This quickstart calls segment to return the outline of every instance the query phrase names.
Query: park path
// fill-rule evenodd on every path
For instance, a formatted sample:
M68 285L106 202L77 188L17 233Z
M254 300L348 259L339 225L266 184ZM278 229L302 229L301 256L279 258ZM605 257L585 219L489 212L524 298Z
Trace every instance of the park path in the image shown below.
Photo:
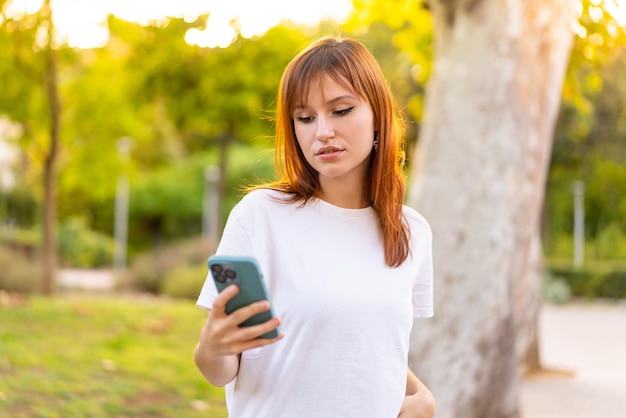
M603 302L579 302L560 305L546 304L543 308L540 325L540 346L543 365L550 371L526 377L522 383L521 405L524 418L626 418L626 302L617 303ZM62 270L59 275L60 287L102 291L110 291L114 287L111 270Z
M522 398L523 418L626 418L626 302L599 302L573 302L562 305L545 305L542 312L540 328L540 346L543 366L556 371L543 373L525 379L522 388Z
M114 280L112 271L108 269L63 269L58 272L58 284L61 289L76 289L94 291L111 291L114 287Z

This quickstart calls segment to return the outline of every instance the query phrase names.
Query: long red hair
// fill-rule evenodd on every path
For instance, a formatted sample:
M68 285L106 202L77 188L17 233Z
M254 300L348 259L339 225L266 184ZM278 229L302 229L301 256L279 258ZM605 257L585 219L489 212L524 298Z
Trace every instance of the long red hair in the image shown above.
M399 113L387 82L376 60L367 48L355 40L326 37L313 43L293 59L286 68L281 79L277 101L275 163L278 181L254 188L267 187L283 191L292 195L291 201L303 200L304 204L312 197L317 195L320 187L317 173L306 161L295 135L293 113L296 106L304 103L316 81L327 75L364 99L371 105L374 116L374 124L378 142L377 150L371 153L365 196L379 217L384 241L384 252L386 264L391 267L399 267L409 255L409 231L402 213L405 185L402 169L405 163L404 134Z

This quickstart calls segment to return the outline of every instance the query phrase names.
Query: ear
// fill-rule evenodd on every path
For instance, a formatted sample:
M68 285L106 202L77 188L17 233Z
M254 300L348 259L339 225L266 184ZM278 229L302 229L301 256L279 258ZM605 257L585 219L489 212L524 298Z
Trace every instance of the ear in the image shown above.
M377 152L379 144L378 137L378 131L375 131L374 134L373 146L374 152Z

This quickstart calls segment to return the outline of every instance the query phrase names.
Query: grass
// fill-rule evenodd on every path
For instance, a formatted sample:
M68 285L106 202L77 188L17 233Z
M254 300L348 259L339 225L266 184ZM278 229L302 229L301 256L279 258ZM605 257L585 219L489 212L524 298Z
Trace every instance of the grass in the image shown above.
M0 416L23 417L197 417L222 418L227 416L222 389L213 387L203 378L193 362L193 350L206 314L189 301L142 297L67 295L54 298L35 296L16 301L0 303Z

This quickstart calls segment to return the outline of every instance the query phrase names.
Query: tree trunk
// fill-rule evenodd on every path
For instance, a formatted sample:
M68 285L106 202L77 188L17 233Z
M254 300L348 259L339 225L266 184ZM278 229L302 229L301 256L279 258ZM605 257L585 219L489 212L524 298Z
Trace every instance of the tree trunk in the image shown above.
M523 345L517 336L521 325L531 320L524 301L518 300L524 291L523 284L528 277L532 242L539 229L539 217L563 80L571 46L575 4L574 0L431 0L430 5L435 23L435 53L434 72L427 91L425 116L414 160L409 204L425 215L433 230L433 250L435 273L435 319L416 322L412 336L410 365L432 389L438 404L437 418L519 418L520 351Z
M57 82L57 65L55 51L53 47L53 37L54 29L50 0L46 0L42 8L43 19L48 25L48 41L46 51L46 67L44 72L45 76L46 90L49 103L50 115L50 137L49 147L45 156L43 177L44 187L43 216L43 289L45 294L52 295L56 292L57 250L55 224L56 220L56 165L59 143L61 106L59 98Z

